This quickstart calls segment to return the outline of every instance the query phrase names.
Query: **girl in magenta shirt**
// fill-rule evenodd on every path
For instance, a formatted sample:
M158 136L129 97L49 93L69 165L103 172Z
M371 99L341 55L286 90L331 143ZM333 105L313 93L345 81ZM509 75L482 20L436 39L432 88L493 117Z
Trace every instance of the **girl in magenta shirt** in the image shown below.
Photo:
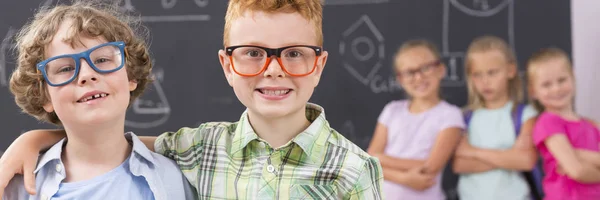
M573 110L574 88L574 77L569 58L564 51L554 48L540 50L529 59L527 73L534 103L541 114L538 118L534 129L533 138L535 144L544 159L544 170L546 175L543 181L545 200L600 200L600 133L595 123L580 116Z

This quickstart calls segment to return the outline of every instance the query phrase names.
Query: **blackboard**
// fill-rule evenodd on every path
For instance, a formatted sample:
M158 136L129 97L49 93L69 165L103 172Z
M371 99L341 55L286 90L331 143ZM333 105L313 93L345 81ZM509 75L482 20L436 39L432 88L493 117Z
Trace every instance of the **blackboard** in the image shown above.
M365 150L371 138L378 115L387 102L405 97L402 90L395 82L391 64L393 54L401 43L409 39L426 38L438 45L448 66L447 76L443 82L443 97L452 104L462 106L467 102L463 66L464 51L474 37L484 34L493 34L504 38L515 49L522 73L526 58L539 48L553 45L571 53L571 28L570 1L558 0L537 1L487 0L326 0L324 10L324 48L330 55L320 83L310 101L325 107L327 118L333 127ZM147 91L127 112L126 130L142 135L157 135L165 131L173 131L185 126L193 127L208 121L236 121L244 110L226 81L218 61L217 52L222 46L222 36L227 0L125 0L121 3L122 9L141 13L143 23L151 30L151 52L154 58L156 82ZM2 129L0 136L0 150L4 150L20 133L33 129L54 127L39 122L20 112L8 90L8 78L15 66L14 53L10 51L13 42L12 37L39 6L57 4L58 0L31 0L25 1L8 0L0 2L0 111L0 121Z

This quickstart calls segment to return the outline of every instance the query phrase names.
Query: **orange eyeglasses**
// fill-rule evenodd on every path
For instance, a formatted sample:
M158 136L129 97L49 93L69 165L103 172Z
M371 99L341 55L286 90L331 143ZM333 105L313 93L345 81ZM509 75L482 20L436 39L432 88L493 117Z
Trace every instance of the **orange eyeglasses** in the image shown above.
M226 47L226 54L229 56L234 72L241 76L249 77L258 75L264 72L272 60L272 56L276 56L276 59L283 71L291 76L305 76L312 73L316 67L318 58L322 55L322 48L317 46L299 45L288 46L275 49L251 45L240 45L238 46L234 46Z

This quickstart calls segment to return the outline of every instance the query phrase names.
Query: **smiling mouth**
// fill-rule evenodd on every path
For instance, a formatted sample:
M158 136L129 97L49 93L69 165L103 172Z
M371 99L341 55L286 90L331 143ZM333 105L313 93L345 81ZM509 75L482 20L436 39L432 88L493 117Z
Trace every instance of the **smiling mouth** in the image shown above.
M287 94L291 92L293 90L289 89L278 90L260 89L256 89L256 91L260 92L262 94L273 96L282 96Z
M103 98L107 96L109 96L109 94L103 93L99 94L98 94L86 97L81 99L76 102L79 103L83 103L89 101L95 100L96 99Z

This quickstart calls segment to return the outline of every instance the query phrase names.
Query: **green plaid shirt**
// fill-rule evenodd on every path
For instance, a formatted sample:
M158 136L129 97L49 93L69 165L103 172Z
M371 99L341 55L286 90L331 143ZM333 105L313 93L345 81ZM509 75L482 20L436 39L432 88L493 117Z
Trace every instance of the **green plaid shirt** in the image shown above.
M197 191L199 199L370 199L383 199L381 187L383 180L382 170L378 160L369 155L329 126L323 110L320 106L308 103L306 111L307 119L312 122L310 126L287 144L275 150L257 136L249 123L247 113L245 111L238 122L213 122L205 123L196 128L183 128L176 132L168 132L159 136L155 144L156 151L176 161L184 174Z

